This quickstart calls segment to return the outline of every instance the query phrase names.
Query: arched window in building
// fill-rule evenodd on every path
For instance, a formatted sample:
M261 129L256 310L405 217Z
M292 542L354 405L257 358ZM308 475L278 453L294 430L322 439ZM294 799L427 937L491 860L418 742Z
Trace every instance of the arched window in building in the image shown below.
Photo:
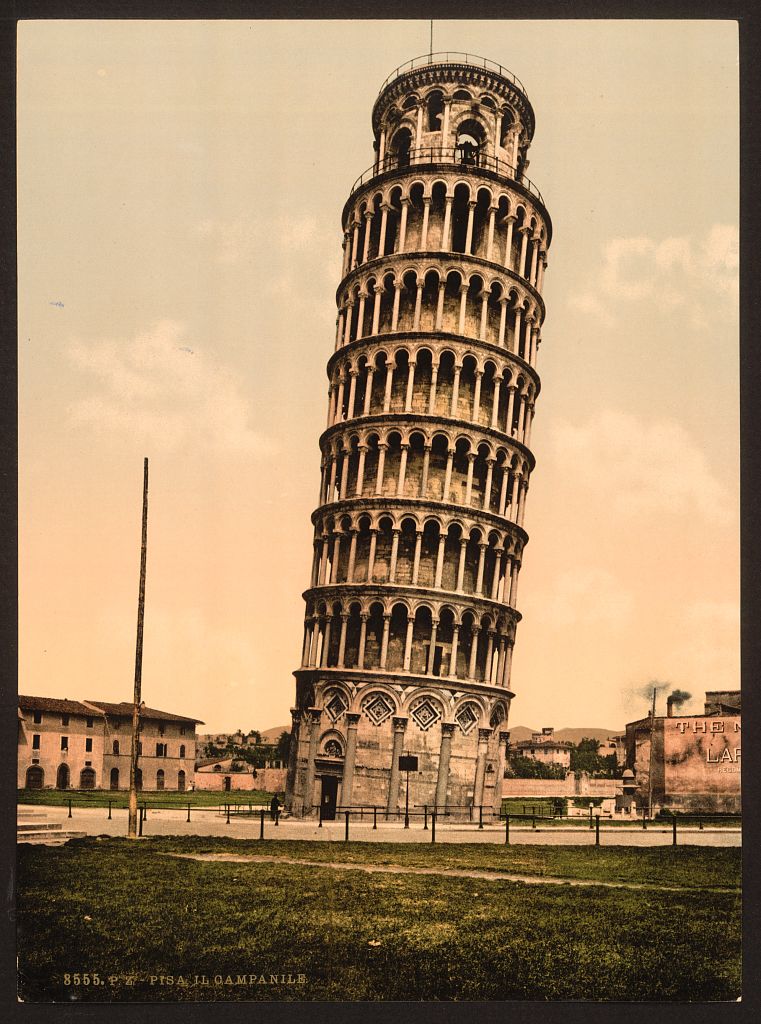
M457 131L456 150L457 156L461 163L478 166L480 162L480 155L482 151L485 138L484 130L480 123L474 119L468 119L460 124Z
M96 778L96 774L94 769L90 767L84 767L80 773L80 789L86 790L95 789Z
M110 772L110 790L119 790L119 778L120 774L118 768L112 768Z
M63 763L58 767L56 781L56 788L62 790L68 789L70 782L70 773L69 766Z
M180 770L178 773L178 791L185 791L186 787L186 774L184 770Z
M433 132L441 131L442 127L444 106L443 103L443 94L438 89L429 95L427 101L428 131Z
M44 770L38 765L32 765L27 769L26 776L26 788L31 789L42 789L44 784Z
M390 149L392 154L395 158L398 166L407 166L410 161L410 153L412 142L412 136L409 128L403 127L397 131L392 140Z
M163 769L158 769L156 776L156 786L157 790L163 790L165 785L165 774Z

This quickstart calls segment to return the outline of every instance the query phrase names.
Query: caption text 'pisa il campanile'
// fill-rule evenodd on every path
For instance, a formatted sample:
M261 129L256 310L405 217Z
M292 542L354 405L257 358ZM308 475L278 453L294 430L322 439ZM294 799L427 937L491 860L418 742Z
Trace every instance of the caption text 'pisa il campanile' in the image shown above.
M314 552L294 710L285 806L297 816L321 812L326 820L347 809L371 808L396 819L409 788L409 809L463 817L498 814L508 738L512 653L516 634L518 581L527 534L523 522L533 458L531 428L540 387L537 358L545 310L541 295L552 226L540 193L525 175L535 118L525 89L513 74L493 62L465 54L429 54L399 67L382 86L372 112L375 162L354 184L343 210L344 253L334 351L328 361L327 427L320 438L321 481L314 523ZM408 774L398 766L400 755L416 756L417 768Z

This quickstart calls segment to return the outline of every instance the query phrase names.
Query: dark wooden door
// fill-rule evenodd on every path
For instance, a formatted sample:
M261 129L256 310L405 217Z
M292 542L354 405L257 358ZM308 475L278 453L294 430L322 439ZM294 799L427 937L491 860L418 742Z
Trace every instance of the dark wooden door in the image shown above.
M321 803L323 820L335 820L337 803L338 777L326 776L322 778Z

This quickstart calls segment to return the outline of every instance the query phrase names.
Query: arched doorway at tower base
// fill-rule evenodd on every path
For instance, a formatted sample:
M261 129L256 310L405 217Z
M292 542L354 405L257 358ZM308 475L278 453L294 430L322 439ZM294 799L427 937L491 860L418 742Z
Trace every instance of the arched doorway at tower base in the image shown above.
M331 821L336 819L337 799L339 779L336 775L324 775L321 779L321 794L320 798L321 818L325 821Z

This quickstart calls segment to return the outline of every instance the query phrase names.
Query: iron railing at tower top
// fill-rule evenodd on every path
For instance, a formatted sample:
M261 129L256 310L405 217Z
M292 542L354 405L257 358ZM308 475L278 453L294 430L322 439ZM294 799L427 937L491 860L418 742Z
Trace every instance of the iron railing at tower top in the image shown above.
M380 174L413 165L454 164L465 169L486 169L511 179L524 188L544 206L544 201L540 191L525 175L518 175L517 168L506 161L482 152L473 147L468 151L463 152L462 145L453 147L418 147L405 154L387 154L359 176L351 187L350 196L364 184Z
M511 81L528 98L526 90L521 81L511 72L497 63L473 54L458 52L437 52L416 57L397 67L386 79L379 90L379 96L392 81L411 70L433 64L451 63L472 65L495 73Z

